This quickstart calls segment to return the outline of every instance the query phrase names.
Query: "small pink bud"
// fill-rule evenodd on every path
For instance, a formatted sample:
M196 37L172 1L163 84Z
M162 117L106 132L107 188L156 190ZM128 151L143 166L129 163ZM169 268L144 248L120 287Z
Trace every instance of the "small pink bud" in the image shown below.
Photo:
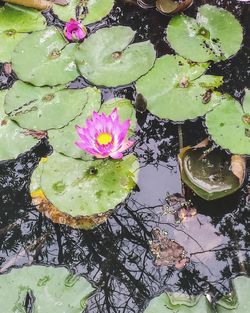
M70 19L70 21L66 23L64 30L64 34L68 41L69 40L71 42L75 42L83 40L87 35L87 30L81 23L76 20L72 19Z

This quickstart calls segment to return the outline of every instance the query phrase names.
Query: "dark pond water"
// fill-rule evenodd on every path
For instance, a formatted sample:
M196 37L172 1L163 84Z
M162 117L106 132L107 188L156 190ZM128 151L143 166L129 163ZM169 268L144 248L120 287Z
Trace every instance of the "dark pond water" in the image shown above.
M51 149L47 140L43 140L35 147L15 160L0 163L0 273L13 266L21 266L25 264L63 265L75 272L84 276L99 289L91 298L86 313L122 313L143 312L149 300L165 290L178 291L189 294L209 293L215 301L223 294L229 292L231 278L241 274L250 275L250 248L249 217L250 207L248 193L250 182L247 178L241 191L226 199L208 202L194 196L191 192L186 190L186 200L181 198L182 188L177 160L179 147L178 126L170 122L160 120L146 112L137 114L138 124L136 135L137 142L134 151L140 162L140 173L138 186L124 202L120 204L106 223L91 231L75 230L70 227L54 224L43 216L32 206L29 191L30 177L40 158L50 153ZM215 4L232 12L244 26L244 45L238 54L229 60L212 65L208 70L210 74L223 75L225 82L221 89L229 93L239 100L243 98L245 86L250 88L250 6L227 0L221 1L198 1L185 13L195 17L198 5L206 3ZM150 40L155 46L158 56L173 52L164 38L164 31L171 17L161 15L153 9L144 10L135 5L132 0L123 1L119 0L110 15L101 22L90 27L91 32L108 25L128 25L137 31L136 41ZM187 251L191 261L184 269L178 270L173 266L157 266L149 245L153 237L152 229L159 229L180 244ZM196 144L207 136L202 119L191 122L185 122L182 127L184 146ZM122 87L102 90L103 99L108 99L114 96L126 97L134 101L135 89L133 85ZM199 214L181 223L175 212L184 205L189 198ZM13 82L16 76L7 77L2 73L0 77L0 88L8 88ZM89 84L80 76L76 81L71 83L70 88L83 88ZM48 12L46 17L49 24L63 25ZM170 196L179 193L177 202Z

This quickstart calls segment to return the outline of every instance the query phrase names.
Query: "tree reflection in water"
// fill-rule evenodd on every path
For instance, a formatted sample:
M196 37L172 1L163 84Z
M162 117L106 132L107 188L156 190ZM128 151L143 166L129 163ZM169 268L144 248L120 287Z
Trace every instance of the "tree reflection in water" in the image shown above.
M28 189L30 174L39 161L40 157L50 153L50 148L44 139L39 145L16 160L0 163L1 196L0 255L1 272L3 273L13 266L28 264L64 265L73 271L86 277L98 287L98 291L91 298L86 312L141 312L149 299L166 290L183 292L189 294L211 293L215 299L230 289L230 278L243 273L249 274L249 228L248 210L244 203L245 195L244 190L235 197L232 211L232 199L223 202L225 208L222 215L213 213L219 209L215 203L211 205L195 199L199 215L179 221L177 215L171 208L171 203L166 201L166 191L170 189L172 193L181 193L181 187L179 183L172 185L172 179L179 181L176 153L178 148L177 127L166 122L158 121L147 114L136 137L138 143L134 152L140 160L141 168L137 189L118 207L106 223L91 231L75 230L63 225L54 224L43 216L31 205ZM154 256L150 250L150 242L152 238L152 231L156 228L160 229L186 249L191 261L184 269L178 270L173 266L156 266ZM151 204L147 206L148 198L144 188L151 186ZM149 159L142 153L146 149L151 150ZM139 137L144 135L144 130L148 132L147 139ZM146 172L149 165L154 171ZM225 213L227 205L231 212ZM164 181L160 175L164 171ZM206 214L211 211L211 217Z

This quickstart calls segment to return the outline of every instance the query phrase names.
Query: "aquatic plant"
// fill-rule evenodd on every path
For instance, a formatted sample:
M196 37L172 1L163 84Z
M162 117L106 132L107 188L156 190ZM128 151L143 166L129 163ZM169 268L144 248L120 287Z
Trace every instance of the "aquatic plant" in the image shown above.
M71 274L66 268L62 267L57 268L44 266L32 265L34 266L27 266L17 269L13 269L6 274L0 276L0 298L5 300L1 304L2 312L25 312L27 307L27 306L32 307L32 312L47 313L52 312L57 313L61 312L74 313L80 313L86 307L88 298L90 297L95 290L85 278ZM9 291L11 287L11 293Z
M156 54L154 47L150 41L135 43L130 43L134 40L135 32L130 27L120 26L114 26L112 27L99 29L80 44L79 48L76 54L76 62L81 73L86 79L98 86L116 87L117 86L129 84L148 72L153 65L155 60Z
M87 29L78 21L72 18L71 17L70 21L65 24L64 33L65 37L71 42L75 42L82 41L87 35Z
M92 119L87 119L85 128L76 125L76 130L81 140L74 143L81 149L93 155L97 158L105 158L110 157L114 159L121 159L123 156L123 152L132 146L134 142L126 139L127 134L130 126L130 120L127 120L122 123L121 124L117 108L115 108L108 117L104 112L100 116L97 112L93 112Z
M233 288L234 290L232 294L226 295L219 300L215 306L204 296L191 296L186 294L182 294L177 292L172 293L170 292L163 293L159 296L150 301L150 305L146 308L145 313L152 313L156 312L167 313L175 312L186 313L201 313L199 312L210 313L214 312L223 313L230 312L239 313L243 313L247 312L249 305L249 298L248 289L250 286L250 279L246 277L243 276L233 279Z

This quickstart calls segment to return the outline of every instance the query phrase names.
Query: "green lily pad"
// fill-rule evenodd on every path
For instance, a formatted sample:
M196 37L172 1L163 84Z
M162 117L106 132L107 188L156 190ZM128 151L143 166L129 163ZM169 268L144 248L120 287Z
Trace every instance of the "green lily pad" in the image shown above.
M0 41L5 44L1 44L0 49L0 62L10 62L12 53L17 44L26 36L28 32L38 31L46 28L46 21L42 14L36 10L17 5L14 5L6 3L4 6L0 7Z
M76 60L79 70L85 78L96 85L100 85L109 87L113 87L121 85L125 85L137 80L141 76L148 72L153 65L155 60L155 51L153 46L149 41L131 44L130 44L134 37L135 33L131 28L123 26L115 26L108 28L103 28L87 38L82 44L80 44L78 52L76 54Z
M210 151L208 149L199 148L195 149L191 149L187 149L179 155L182 165L181 177L184 183L198 195L206 200L213 200L225 197L237 191L242 186L238 179L231 171L231 157L226 158L224 153L216 150Z
M243 107L234 99L227 95L224 96L225 100L217 107L206 115L206 125L209 133L214 141L223 148L228 150L234 154L250 154L250 91L247 89L243 105Z
M101 104L101 93L99 89L93 88L87 88L83 90L87 93L87 101L82 113L67 125L61 129L51 130L48 133L50 144L53 146L54 150L68 156L75 158L80 158L86 160L91 160L93 157L77 147L74 142L80 139L76 132L75 126L84 124L86 119L91 116L93 111L99 111Z
M5 111L11 119L17 122L23 128L35 130L46 130L63 127L76 118L76 116L80 115L83 109L88 102L88 94L87 89L66 89L62 86L52 88L48 87L37 87L18 81L14 85L8 92L5 99Z
M58 268L34 265L21 268L22 269L13 269L8 273L0 276L0 298L5 301L1 301L1 306L2 312L9 312L22 313L26 312L25 306L27 295L29 295L32 302L32 312L37 313L81 313L86 306L88 299L94 290L88 281L81 277L70 274L66 268L60 267Z
M35 139L27 134L25 134L25 130L21 128L14 122L7 118L6 118L1 122L0 129L0 161L4 160L13 159L17 157L20 154L31 149L37 142Z
M25 135L25 131L21 128L14 122L9 119L5 114L3 105L5 96L8 91L0 91L0 161L12 159L16 158L19 154L23 153L33 147L37 142L32 136Z
M87 14L80 14L79 19L82 20L85 25L99 21L109 14L109 13L113 7L114 3L114 0L88 0L86 6L87 10ZM83 6L79 0L71 0L67 6L64 6L54 5L53 8L54 13L62 20L65 21L69 21L71 17L76 17L76 7L79 6L81 11L83 8Z
M185 294L177 293L169 293L171 292L164 293L150 301L149 306L146 308L145 313L153 313L157 312L166 313L176 312L181 313L211 313L215 312L222 313L243 313L247 312L250 302L249 297L250 279L246 277L242 276L234 279L233 282L233 294L236 294L237 298L236 302L234 297L230 296L226 296L219 300L214 309L213 304L208 301L205 296L191 297Z
M68 44L62 34L54 27L48 27L47 29L30 34L23 39L15 48L12 55L12 61L13 69L16 73L19 79L37 86L42 86L47 85L52 86L67 83L75 79L79 75L76 66L74 59L75 58L76 46L75 44Z
M138 169L138 162L134 156L130 155L121 160L116 161L107 159L103 160L88 161L84 161L66 157L55 152L43 165L43 171L41 179L41 187L46 197L57 209L74 217L81 216L87 216L102 213L112 209L126 198L130 191L134 188L137 177L135 170Z
M0 47L0 62L8 62L11 60L11 56L13 51L16 46L21 40L27 36L27 34L25 33L18 33L10 31L11 32L5 31L7 32L0 32L0 42L4 42L4 46L3 43Z
M29 8L22 6L10 4L6 3L4 6L0 7L0 32L11 31L20 33L24 33L36 31L44 29L46 26L46 21L42 14L38 11L34 9Z
M147 101L147 109L153 114L161 118L168 119L175 121L184 121L188 119L192 119L204 115L220 103L222 97L214 89L222 84L223 81L221 76L202 75L208 67L208 63L200 64L189 62L180 56L166 55L156 60L154 67L144 76L137 81L136 86L137 92L143 95Z
M190 60L197 62L205 62L209 60L218 61L226 59L237 53L241 46L243 38L243 30L238 20L229 12L221 8L206 4L200 7L196 19L183 15L179 15L172 18L167 29L167 39L174 50L179 54Z

